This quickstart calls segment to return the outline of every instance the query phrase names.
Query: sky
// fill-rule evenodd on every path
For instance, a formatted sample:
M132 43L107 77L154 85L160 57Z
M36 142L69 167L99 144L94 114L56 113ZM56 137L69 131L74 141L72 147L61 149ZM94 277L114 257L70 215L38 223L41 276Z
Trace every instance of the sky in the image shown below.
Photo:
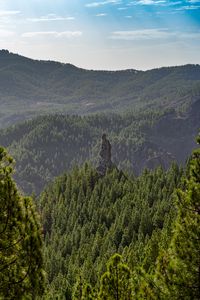
M0 0L0 49L7 49L12 52L36 59L54 60L73 64L81 68L105 70L134 69L145 70L164 66L181 65L191 63L200 64L200 0L170 1L166 0L62 0Z

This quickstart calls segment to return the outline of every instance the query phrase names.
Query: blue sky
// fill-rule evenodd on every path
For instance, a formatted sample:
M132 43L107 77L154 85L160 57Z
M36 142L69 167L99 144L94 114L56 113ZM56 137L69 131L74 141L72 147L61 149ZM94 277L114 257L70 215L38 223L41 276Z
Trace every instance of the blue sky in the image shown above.
M0 47L32 58L43 59L48 59L71 63L87 69L105 69L110 70L131 68L144 70L162 66L178 65L190 63L200 63L200 0L186 0L182 1L176 0L171 1L167 0L84 0L0 0Z

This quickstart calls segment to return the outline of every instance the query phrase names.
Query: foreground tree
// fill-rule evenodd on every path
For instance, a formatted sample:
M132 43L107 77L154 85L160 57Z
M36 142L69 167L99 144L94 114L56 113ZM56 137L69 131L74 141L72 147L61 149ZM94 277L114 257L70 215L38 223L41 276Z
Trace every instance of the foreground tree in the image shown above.
M114 254L111 258L108 263L107 267L107 271L105 272L101 278L101 284L100 288L99 299L104 300L128 300L132 299L131 296L131 285L130 281L131 277L131 273L127 265L125 265L122 261L122 257L118 254Z
M35 299L43 294L44 277L43 270L41 230L37 215L33 206L31 198L20 196L15 184L11 178L13 159L9 157L4 148L0 148L0 299Z
M185 181L185 188L177 191L178 199L177 203L178 209L178 215L171 244L168 250L160 256L158 264L158 270L156 276L155 284L160 288L155 290L161 299L191 299L195 300L200 299L200 148L199 150L194 151L189 163L188 177ZM198 139L198 143L200 143L200 139Z

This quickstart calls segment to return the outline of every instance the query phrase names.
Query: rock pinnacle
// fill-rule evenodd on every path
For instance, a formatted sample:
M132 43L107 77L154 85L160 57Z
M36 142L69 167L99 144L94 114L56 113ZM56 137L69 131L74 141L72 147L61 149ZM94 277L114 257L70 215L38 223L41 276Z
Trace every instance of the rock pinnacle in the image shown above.
M99 153L100 158L99 159L99 164L97 168L98 173L103 176L106 174L107 169L111 169L113 166L113 164L111 158L111 145L109 141L106 137L106 134L103 134L102 136L102 140L101 149Z

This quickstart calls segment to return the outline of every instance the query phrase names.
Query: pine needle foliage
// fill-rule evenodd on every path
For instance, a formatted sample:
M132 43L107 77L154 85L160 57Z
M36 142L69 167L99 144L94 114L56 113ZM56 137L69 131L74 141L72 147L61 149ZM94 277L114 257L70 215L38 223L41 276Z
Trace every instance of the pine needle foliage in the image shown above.
M43 268L42 247L41 230L37 215L31 198L27 197L22 197L19 193L15 184L11 177L13 166L13 160L7 153L4 148L0 148L0 299L35 299L43 294L44 286L44 275Z

